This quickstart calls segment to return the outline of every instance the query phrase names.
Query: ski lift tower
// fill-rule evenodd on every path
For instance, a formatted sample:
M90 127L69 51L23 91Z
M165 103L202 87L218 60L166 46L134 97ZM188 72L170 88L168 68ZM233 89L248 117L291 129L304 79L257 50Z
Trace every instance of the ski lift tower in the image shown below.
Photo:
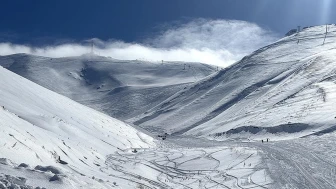
M297 32L298 34L301 30L301 26L298 26L297 28Z
M94 53L93 49L94 47L93 38L91 41L91 50L90 54L93 55Z

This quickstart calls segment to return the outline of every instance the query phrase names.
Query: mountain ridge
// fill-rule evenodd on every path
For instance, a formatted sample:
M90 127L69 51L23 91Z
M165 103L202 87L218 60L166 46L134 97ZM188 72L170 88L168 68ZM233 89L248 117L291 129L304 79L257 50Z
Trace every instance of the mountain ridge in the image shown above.
M169 97L181 89L194 82L202 78L215 72L215 67L199 63L171 62L151 62L135 60L133 61L117 60L106 57L94 56L64 57L66 58L52 58L23 54L13 55L0 57L0 65L40 85L90 107L105 113L113 117L124 120L131 118L144 112L158 104L164 99Z
M280 103L297 96L308 89L323 82L327 78L335 78L335 67L332 62L335 46L334 40L336 29L334 25L329 25L328 35L324 46L325 26L318 26L309 28L255 51L235 64L202 81L196 83L189 88L162 103L166 105L154 107L153 111L142 115L133 120L142 127L150 127L154 125L162 125L167 126L167 122L172 124L165 128L168 132L180 135L182 134L202 136L217 135L235 128L250 126L263 128L294 123L312 125L303 133L299 133L294 137L308 135L326 127L332 126L334 117L330 108L323 111L328 111L329 118L325 120L316 118L315 122L310 119L305 120L306 116L302 111L296 109L295 114L300 115L298 119L287 115L280 119L272 111L276 110ZM335 103L332 97L328 102L322 99L322 104L329 106ZM335 91L329 90L324 96L333 96ZM321 94L324 88L317 85L318 90ZM315 99L313 92L307 98ZM318 111L312 110L307 113L317 114ZM304 108L302 104L298 103L294 106ZM267 124L265 120L259 113L267 117ZM318 67L319 63L329 68ZM282 112L289 112L285 108ZM307 106L312 103L305 102ZM190 113L193 109L195 114ZM156 112L165 112L161 114ZM249 135L246 137L254 137Z

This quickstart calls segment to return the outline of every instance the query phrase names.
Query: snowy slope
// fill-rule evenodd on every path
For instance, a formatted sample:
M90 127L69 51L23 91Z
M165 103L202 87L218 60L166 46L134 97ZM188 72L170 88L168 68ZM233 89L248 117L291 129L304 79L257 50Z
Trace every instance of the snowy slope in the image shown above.
M0 172L7 174L18 174L22 177L29 178L29 185L51 188L60 188L59 182L49 182L49 179L55 174L66 175L62 182L62 188L69 186L77 188L81 185L91 188L103 187L105 183L96 182L92 179L86 179L94 176L99 177L99 167L105 164L106 156L115 152L130 148L146 148L154 146L152 138L144 134L139 132L123 122L119 121L46 89L26 79L11 72L0 66L0 161ZM21 163L25 163L35 171L27 170L25 168L15 169L11 169L7 166L17 166ZM67 162L68 164L57 163L58 156L63 161ZM35 167L39 165L44 166L53 166L56 168L48 167ZM48 170L52 171L44 174Z
M53 58L41 57L24 54L17 54L13 55L0 57L0 65L42 86L72 99L80 103L88 106L116 118L124 120L136 116L157 105L189 84L199 80L215 72L215 68L208 65L197 63L169 62L149 62L136 60L132 61L124 61L88 54L77 57Z
M0 188L65 188L190 188L219 187L234 188L241 186L259 188L269 185L272 181L269 176L265 174L265 165L256 149L238 146L226 147L218 146L222 144L185 138L169 138L163 143L153 144L154 140L150 137L137 131L123 122L116 120L44 88L1 67L0 69ZM61 162L57 161L60 156Z
M263 137L267 136L284 139L284 136L291 137L298 137L320 132L329 132L334 129L327 129L336 125L336 83L336 25L329 25L327 37L324 46L323 42L325 35L325 26L319 26L308 28L296 34L283 38L275 43L260 49L228 68L208 77L181 91L144 114L132 120L138 125L145 128L159 127L170 133L203 136L237 137L241 138L254 137L258 136Z

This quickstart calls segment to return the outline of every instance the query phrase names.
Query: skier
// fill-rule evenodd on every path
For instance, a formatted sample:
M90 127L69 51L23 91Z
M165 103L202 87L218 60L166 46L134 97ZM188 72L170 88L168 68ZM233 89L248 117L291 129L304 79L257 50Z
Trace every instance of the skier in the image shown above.
M261 140L262 142L263 144L263 139Z

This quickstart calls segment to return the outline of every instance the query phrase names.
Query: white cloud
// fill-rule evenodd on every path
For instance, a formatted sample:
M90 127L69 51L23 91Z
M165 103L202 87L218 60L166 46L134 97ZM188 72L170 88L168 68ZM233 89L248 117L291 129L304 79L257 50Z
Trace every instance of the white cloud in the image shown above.
M15 45L8 43L0 43L0 55L6 55L18 53L31 53L31 48L27 46L19 45Z
M243 21L229 20L214 20L198 19L187 23L171 26L154 37L147 39L141 43L127 43L120 41L102 41L98 39L92 39L96 45L95 52L100 55L105 56L109 56L118 59L130 60L133 59L141 59L155 61L159 61L163 60L170 61L187 61L200 62L217 65L225 67L240 59L251 52L276 40L276 36L271 32L264 29L255 24ZM90 46L81 44L66 44L54 46L34 47L4 43L0 43L0 55L5 55L17 53L26 53L43 56L52 57L78 56L90 52Z

